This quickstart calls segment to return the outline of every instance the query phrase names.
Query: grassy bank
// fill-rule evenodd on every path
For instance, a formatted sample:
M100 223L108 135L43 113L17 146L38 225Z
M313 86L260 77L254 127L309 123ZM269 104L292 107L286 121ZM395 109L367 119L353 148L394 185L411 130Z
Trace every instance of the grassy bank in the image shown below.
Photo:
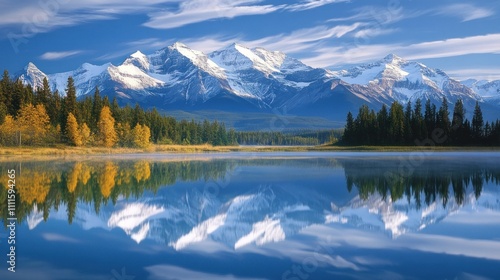
M204 145L153 145L147 149L125 148L119 148L87 147L58 146L50 147L0 147L0 156L4 157L17 156L29 157L32 156L67 156L90 155L123 154L139 154L162 153L187 153L232 152L238 151L243 152L280 152L331 151L361 151L384 152L407 152L427 150L436 151L499 151L500 147L426 147L404 146L338 146L334 145L312 146L214 146L206 144Z

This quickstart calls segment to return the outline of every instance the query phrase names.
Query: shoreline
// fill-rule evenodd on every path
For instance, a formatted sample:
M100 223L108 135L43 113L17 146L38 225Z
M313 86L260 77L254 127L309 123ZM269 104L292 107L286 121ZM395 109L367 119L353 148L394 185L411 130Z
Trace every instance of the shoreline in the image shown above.
M88 147L57 146L55 147L0 147L0 157L5 158L30 157L32 156L53 157L89 156L94 155L100 155L155 154L175 154L214 153L247 152L267 153L270 152L410 152L429 151L438 152L461 151L468 152L483 151L500 151L500 147L480 147L438 146L434 147L422 146L334 146L330 145L318 146L214 146L206 144L204 145L153 145L147 149L129 148L120 148Z

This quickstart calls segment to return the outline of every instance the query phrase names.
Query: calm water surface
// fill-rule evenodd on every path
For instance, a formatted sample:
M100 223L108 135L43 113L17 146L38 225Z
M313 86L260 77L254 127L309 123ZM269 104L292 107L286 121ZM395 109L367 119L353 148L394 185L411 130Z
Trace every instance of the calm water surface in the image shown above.
M115 157L93 157L79 161L68 160L0 162L0 198L3 227L0 231L0 279L101 279L105 280L160 279L467 279L500 279L500 153L485 153L437 153L425 155L417 153L247 153L188 155L138 155ZM10 169L16 169L16 273L8 272L8 235L7 174Z

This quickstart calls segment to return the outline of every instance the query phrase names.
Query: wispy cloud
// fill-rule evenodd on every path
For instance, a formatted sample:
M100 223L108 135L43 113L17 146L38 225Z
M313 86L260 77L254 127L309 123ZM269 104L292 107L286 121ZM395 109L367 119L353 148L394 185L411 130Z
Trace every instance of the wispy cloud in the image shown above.
M47 52L41 55L40 58L44 60L56 60L61 59L79 54L83 52L84 51L78 50L72 50L74 51L70 51L52 52Z
M45 233L41 235L45 240L50 241L62 242L73 243L79 243L80 241L76 239L65 236L59 234L51 233Z
M418 16L418 14L413 12L404 12L403 6L397 5L393 5L385 7L367 6L355 9L354 12L356 13L351 16L345 17L341 17L333 18L328 21L333 22L341 22L360 21L374 23L380 25L391 24L406 18L410 18Z
M312 9L324 6L325 5L336 3L345 2L349 2L349 0L307 0L305 1L297 4L293 4L286 7L287 10L296 11L300 11Z
M316 46L321 45L324 40L337 39L352 34L361 28L362 23L355 23L348 25L328 26L324 25L296 30L290 33L284 33L253 40L249 40L240 35L229 36L225 35L214 35L197 38L188 37L178 39L193 49L208 53L227 46L235 42L242 44L248 47L263 47L270 50L282 51L288 54L292 54L315 48ZM158 38L148 38L131 42L125 44L127 51L101 57L100 60L114 58L128 54L136 50L155 50L173 44L174 40L166 40Z
M460 38L453 38L444 40L425 42L407 45L398 43L390 44L380 44L366 45L346 44L338 47L330 48L332 47L316 49L314 54L304 59L305 62L318 67L325 67L337 65L361 63L371 61L375 58L381 58L390 53L395 53L408 59L424 59L450 57L472 54L500 54L500 33Z
M238 0L234 1L220 0L209 1L201 0L189 0L181 3L178 11L161 11L148 14L150 18L144 25L148 27L160 29L168 29L183 26L189 24L201 22L213 19L226 18L232 18L247 15L257 15L270 13L278 10L284 7L284 5L275 6L273 5L255 5L263 1L259 0Z
M481 67L479 68L468 68L456 69L446 70L447 74L456 79L461 80L468 79L473 77L479 80L486 80L491 81L496 80L500 80L500 67L495 68L489 67ZM481 218L475 217L473 218L475 219L468 222L472 223L486 223L482 215Z
M453 16L461 18L463 22L465 22L492 16L494 14L493 10L479 7L469 4L455 4L440 8L437 12L437 14L444 15Z

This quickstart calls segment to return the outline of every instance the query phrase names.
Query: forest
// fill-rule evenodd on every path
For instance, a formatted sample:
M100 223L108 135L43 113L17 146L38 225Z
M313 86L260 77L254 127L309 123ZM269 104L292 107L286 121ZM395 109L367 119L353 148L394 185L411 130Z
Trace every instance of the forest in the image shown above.
M178 121L174 118L162 115L155 109L146 111L138 105L132 108L131 106L120 107L114 98L111 102L107 96L101 96L97 87L92 97L88 96L82 100L77 100L73 77L68 78L66 91L63 96L57 91L51 91L48 81L44 78L42 87L36 90L18 80L11 80L8 71L4 71L0 84L0 146L44 146L62 144L77 146L134 147L144 148L151 144L211 144L215 146L237 144L235 129L227 129L223 123L206 121L200 122L182 120Z
M365 105L360 107L355 119L350 111L347 115L345 129L340 144L351 146L363 145L386 146L390 145L399 146L444 146L448 145L459 146L500 146L500 121L484 122L482 112L478 102L476 103L471 122L467 119L463 101L459 99L455 103L451 119L447 99L443 98L442 103L439 109L427 99L423 109L421 100L417 99L414 106L409 101L404 108L399 102L393 102L389 109L384 105L378 112L371 110Z

